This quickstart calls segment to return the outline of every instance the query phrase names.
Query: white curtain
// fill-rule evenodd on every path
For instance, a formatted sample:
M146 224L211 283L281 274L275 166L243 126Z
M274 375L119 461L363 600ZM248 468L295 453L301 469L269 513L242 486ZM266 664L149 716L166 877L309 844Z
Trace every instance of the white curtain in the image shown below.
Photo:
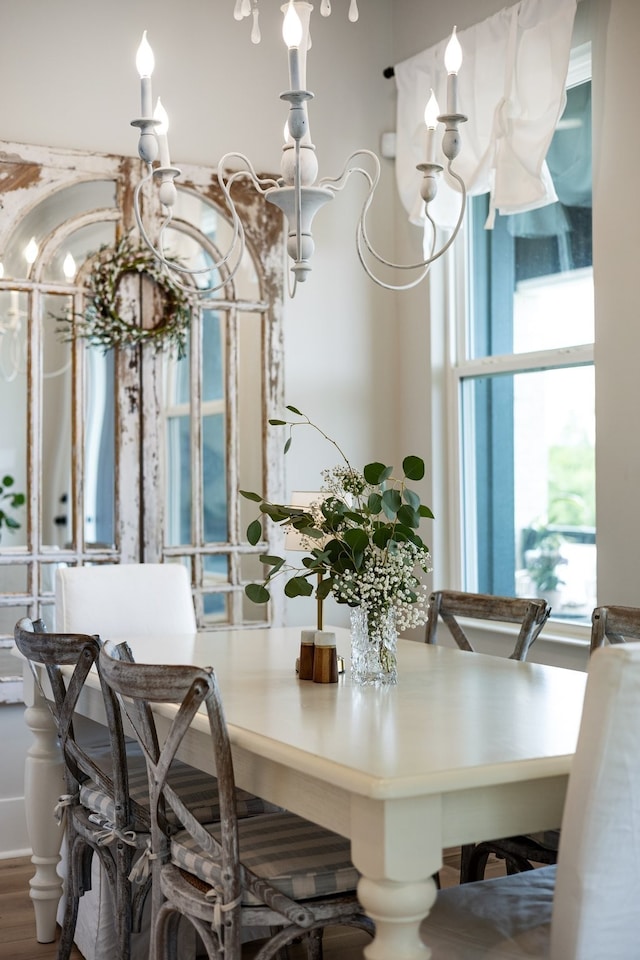
M462 148L452 167L462 176L470 194L491 193L491 211L487 225L491 226L495 209L504 214L539 208L557 199L544 158L565 103L565 87L577 0L523 0L457 35L463 48L463 61L458 78L458 111L470 118L460 126ZM433 88L442 114L445 110L447 77L443 63L447 39L394 67L398 93L396 177L401 198L412 222L424 222L424 205L419 194L420 177L415 165L425 160L426 130L423 111ZM430 214L442 226L452 226L457 218L460 197L452 180L449 186L443 173L437 196L430 206ZM436 136L439 151L443 127L439 124ZM446 159L441 155L435 158L446 166Z

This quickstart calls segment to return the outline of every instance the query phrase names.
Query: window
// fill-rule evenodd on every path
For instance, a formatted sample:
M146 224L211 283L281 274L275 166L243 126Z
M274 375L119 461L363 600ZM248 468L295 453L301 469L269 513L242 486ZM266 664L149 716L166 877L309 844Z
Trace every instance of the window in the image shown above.
M465 589L497 594L548 596L555 616L580 620L588 618L596 600L595 435L593 344L594 334L591 222L591 84L583 79L568 89L566 107L551 144L547 160L558 196L557 203L525 213L497 217L493 231L483 228L488 212L488 196L474 197L469 203L467 311L461 327L454 373L459 417L462 536L462 583Z

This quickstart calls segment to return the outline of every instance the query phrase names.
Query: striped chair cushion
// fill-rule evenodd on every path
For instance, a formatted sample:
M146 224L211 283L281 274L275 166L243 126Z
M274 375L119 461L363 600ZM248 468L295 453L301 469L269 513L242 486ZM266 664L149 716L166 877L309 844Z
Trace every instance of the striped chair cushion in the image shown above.
M355 891L360 875L351 862L349 841L336 834L288 812L284 812L245 820L238 822L240 858L244 866L292 899L301 900ZM188 833L181 831L172 838L171 853L173 863L211 886L220 886L220 866L206 855ZM260 902L250 895L246 895L245 905L254 905ZM206 827L219 840L219 829L213 824Z
M175 761L171 768L170 783L199 822L208 823L218 821L220 816L216 778L179 761ZM131 798L145 810L149 809L148 787L145 761L139 750L135 749L128 754L129 790ZM111 823L115 823L115 804L113 798L91 780L81 786L80 799L81 804L102 816ZM281 809L248 792L236 788L238 818L249 817ZM110 763L110 753L106 750L92 756L100 767L108 770ZM134 823L134 829L149 830L149 821ZM170 823L177 823L172 811L168 809L167 818Z

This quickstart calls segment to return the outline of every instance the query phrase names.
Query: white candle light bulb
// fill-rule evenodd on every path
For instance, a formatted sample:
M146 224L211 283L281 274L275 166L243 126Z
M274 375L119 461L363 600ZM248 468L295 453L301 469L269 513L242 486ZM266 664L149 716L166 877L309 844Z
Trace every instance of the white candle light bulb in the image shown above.
M462 49L457 36L457 28L454 26L452 34L445 50L444 60L446 69L448 74L447 81L447 113L454 116L457 112L457 75L462 63Z
M75 277L76 273L76 263L71 253L67 252L66 256L63 263L63 272L65 277L68 281L72 281Z
M457 36L457 27L454 26L451 37L445 51L444 60L446 71L450 74L457 74L461 67L463 56L461 46Z
M321 16L326 17L331 14L331 5L330 0L322 0L320 10Z
M168 133L169 125L169 118L166 110L162 104L160 98L158 98L154 112L154 119L158 122L155 129L158 135L165 135Z
M288 48L289 56L289 74L290 90L295 91L301 89L300 74L300 69L299 48L303 35L303 28L302 23L295 8L292 0L290 0L283 22L283 38Z
M438 122L438 117L440 112L438 103L432 88L424 112L424 120L428 129L435 130Z
M145 29L136 56L136 65L140 78L142 79L151 77L155 64L155 58L151 47L147 39L147 32Z
M289 2L283 23L283 38L288 48L290 49L299 47L302 39L303 31L302 23L294 6L293 0L289 0Z
M348 18L350 22L357 22L359 18L359 14L357 4L357 0L351 0L348 14Z
M30 265L34 263L38 255L38 246L36 242L34 237L31 238L24 250L24 255L27 262Z
M153 71L155 63L153 52L147 40L147 32L143 31L143 36L136 55L136 66L140 77L141 89L141 114L142 118L147 118L151 116L152 108L151 75Z
M424 113L424 120L427 128L426 143L426 163L433 163L435 160L435 143L434 136L438 121L439 107L432 88L431 93L426 105Z

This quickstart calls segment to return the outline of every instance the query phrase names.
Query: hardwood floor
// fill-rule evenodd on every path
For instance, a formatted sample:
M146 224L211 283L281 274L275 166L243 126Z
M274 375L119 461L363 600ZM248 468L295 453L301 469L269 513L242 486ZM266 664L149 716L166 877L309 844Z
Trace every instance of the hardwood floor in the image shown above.
M35 925L33 908L29 893L29 881L35 872L29 858L0 860L0 960L56 960L56 943L38 944L35 938ZM324 942L324 960L362 960L362 948L369 938L359 931L352 931L342 928L331 928L326 931ZM442 886L450 886L458 882L459 855L457 850L445 851L444 866L440 873ZM504 874L504 867L499 861L489 862L486 877ZM298 960L304 956L304 952L296 947L290 950L290 960ZM78 950L74 948L70 960L85 960ZM247 944L245 960L250 960L255 951Z

